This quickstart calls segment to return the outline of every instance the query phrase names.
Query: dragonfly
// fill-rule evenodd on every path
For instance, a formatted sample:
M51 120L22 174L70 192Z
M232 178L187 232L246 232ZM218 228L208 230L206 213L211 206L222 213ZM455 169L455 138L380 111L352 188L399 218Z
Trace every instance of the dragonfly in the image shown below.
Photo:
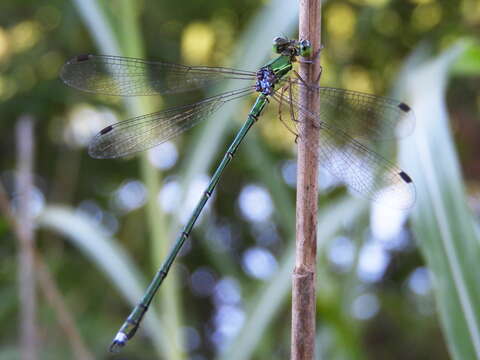
M370 199L402 209L408 209L415 202L415 187L410 176L405 172L373 150L368 146L378 140L399 138L408 135L414 128L414 117L412 109L404 102L354 91L320 86L307 83L294 69L295 62L312 57L312 48L309 40L294 40L283 37L273 39L273 47L277 56L256 71L246 71L223 67L191 66L116 56L94 55L79 55L66 62L61 71L61 79L71 87L91 93L120 96L135 96L179 93L207 88L226 80L236 80L246 83L244 87L209 97L194 103L128 119L106 127L95 136L89 146L89 154L95 158L115 158L127 156L156 146L191 128L219 110L227 102L256 94L256 98L243 125L236 134L211 178L197 205L141 299L121 327L110 346L110 351L118 351L134 336L151 302L183 245L190 236L192 229L219 181L222 174L233 158L243 140L251 128L260 118L267 104L274 101L278 107L278 118L298 138L298 126L302 121L311 120L320 133L319 141L312 150L318 150L319 164L349 188ZM300 90L320 96L320 108L313 111L303 107L300 96Z

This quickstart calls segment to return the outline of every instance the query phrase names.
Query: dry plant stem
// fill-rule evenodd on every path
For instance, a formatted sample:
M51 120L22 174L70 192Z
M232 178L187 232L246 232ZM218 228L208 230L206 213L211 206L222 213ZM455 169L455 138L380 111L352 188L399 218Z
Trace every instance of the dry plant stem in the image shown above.
M67 309L61 294L56 285L48 269L41 256L35 252L33 247L33 259L28 259L35 265L35 275L38 280L39 287L54 311L61 327L70 343L73 350L74 358L78 360L89 360L94 358L86 347L75 325L73 318ZM13 230L20 244L25 244L33 240L32 226L30 232L24 230L27 229L22 225L22 216L16 217L12 211L12 207L5 190L0 182L0 212ZM31 136L33 135L28 128L29 125L19 124L17 135L18 142L25 136ZM22 165L19 166L19 177L17 183L18 191L24 184L19 183L21 177L23 177L23 173L28 167L22 159ZM35 352L29 350L28 354L22 354L22 359L29 359L36 356ZM32 150L33 150L33 138L28 140ZM27 180L31 173L27 177L22 179ZM22 350L25 349L22 342ZM18 157L23 159L23 155ZM22 198L25 193L21 193ZM34 186L30 182L30 186ZM31 222L30 226L34 225Z
M36 269L39 286L48 302L55 311L57 320L59 322L60 326L69 342L73 352L73 357L78 360L93 360L94 358L92 354L87 349L75 325L74 320L66 306L64 301L55 283L47 266L37 254L36 261Z
M75 325L73 318L67 309L61 294L56 285L49 271L40 254L35 253L35 269L39 287L47 300L56 313L56 317L62 329L70 343L73 350L74 358L78 360L89 360L94 358L86 347ZM0 182L0 211L11 227L16 232L17 226L15 217L11 210L11 206L6 191ZM20 238L21 234L16 233L17 238Z
M30 210L33 182L33 153L34 149L33 138L33 119L28 116L22 116L19 120L16 127L17 159L18 167L16 181L16 190L18 198L16 229L19 242L18 275L20 310L20 338L21 358L24 360L32 360L38 357L37 345L36 300L34 248L33 225L32 214Z
M291 359L296 360L314 360L315 340L315 319L316 301L315 297L316 265L317 204L318 198L317 180L318 168L318 153L319 129L311 118L300 118L298 149L297 180L296 225L296 262L293 276L292 293L292 336ZM299 38L310 40L312 47L312 54L317 55L321 45L320 22L320 16L321 0L299 0ZM313 63L300 63L300 75L305 82L313 84L318 78L321 70L318 56ZM319 100L318 93L303 91L299 94L302 105L313 113L319 113Z

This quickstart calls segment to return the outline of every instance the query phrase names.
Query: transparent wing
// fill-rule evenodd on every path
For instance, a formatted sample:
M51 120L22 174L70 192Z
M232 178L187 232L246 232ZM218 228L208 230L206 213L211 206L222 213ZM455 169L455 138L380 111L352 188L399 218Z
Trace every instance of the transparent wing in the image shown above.
M105 128L96 135L91 142L89 148L89 154L95 158L115 158L125 156L154 147L174 137L197 124L201 121L220 108L225 102L250 94L255 91L253 87L246 88L228 92L209 98L199 102L133 118L111 125Z
M314 114L304 109L288 90L282 91L277 91L273 97L280 105L279 117L292 130L298 134L296 128L299 122L306 118L313 119L320 129L319 150L319 164L350 189L373 200L396 208L403 209L411 207L415 201L415 187L409 175L380 155L353 138L339 127L331 125L332 121L324 120L325 113ZM351 123L355 119L349 119Z
M292 86L292 97L298 101L298 94L301 87L305 88L307 91L320 92L320 115L324 123L340 128L354 138L370 141L371 140L389 139L400 138L410 135L413 131L415 124L415 117L413 112L410 107L406 104L393 99L342 89L326 87L321 87L312 85L306 86L300 79L293 79L285 86Z
M208 87L221 80L229 79L250 80L255 80L255 72L244 71L218 67L195 67L123 57L98 55L80 55L71 59L63 65L60 76L67 85L88 92L110 95L132 96L176 93Z

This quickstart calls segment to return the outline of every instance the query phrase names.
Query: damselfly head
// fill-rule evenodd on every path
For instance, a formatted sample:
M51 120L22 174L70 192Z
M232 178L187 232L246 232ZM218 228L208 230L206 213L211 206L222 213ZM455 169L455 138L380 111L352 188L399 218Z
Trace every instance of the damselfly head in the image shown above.
M276 53L294 58L297 56L302 56L306 57L310 56L311 52L311 46L310 41L306 40L290 40L285 37L276 37L273 41L273 48Z

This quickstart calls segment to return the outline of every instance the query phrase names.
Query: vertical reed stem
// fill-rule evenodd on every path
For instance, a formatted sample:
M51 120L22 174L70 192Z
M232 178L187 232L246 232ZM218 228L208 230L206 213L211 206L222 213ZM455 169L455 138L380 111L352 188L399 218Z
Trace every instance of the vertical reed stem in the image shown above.
M317 182L318 166L318 154L319 128L315 127L313 119L304 117L300 119L298 147L298 154L296 218L296 259L292 287L292 337L291 360L314 360L315 342L315 323L316 301L315 297L316 265L317 202L318 196ZM315 57L321 47L320 16L321 0L299 0L299 38L310 40L312 47L312 59L316 61L312 64L300 63L300 76L308 83L315 83L321 71L319 57ZM319 97L318 92L301 91L300 98L302 106L314 113L319 113Z

